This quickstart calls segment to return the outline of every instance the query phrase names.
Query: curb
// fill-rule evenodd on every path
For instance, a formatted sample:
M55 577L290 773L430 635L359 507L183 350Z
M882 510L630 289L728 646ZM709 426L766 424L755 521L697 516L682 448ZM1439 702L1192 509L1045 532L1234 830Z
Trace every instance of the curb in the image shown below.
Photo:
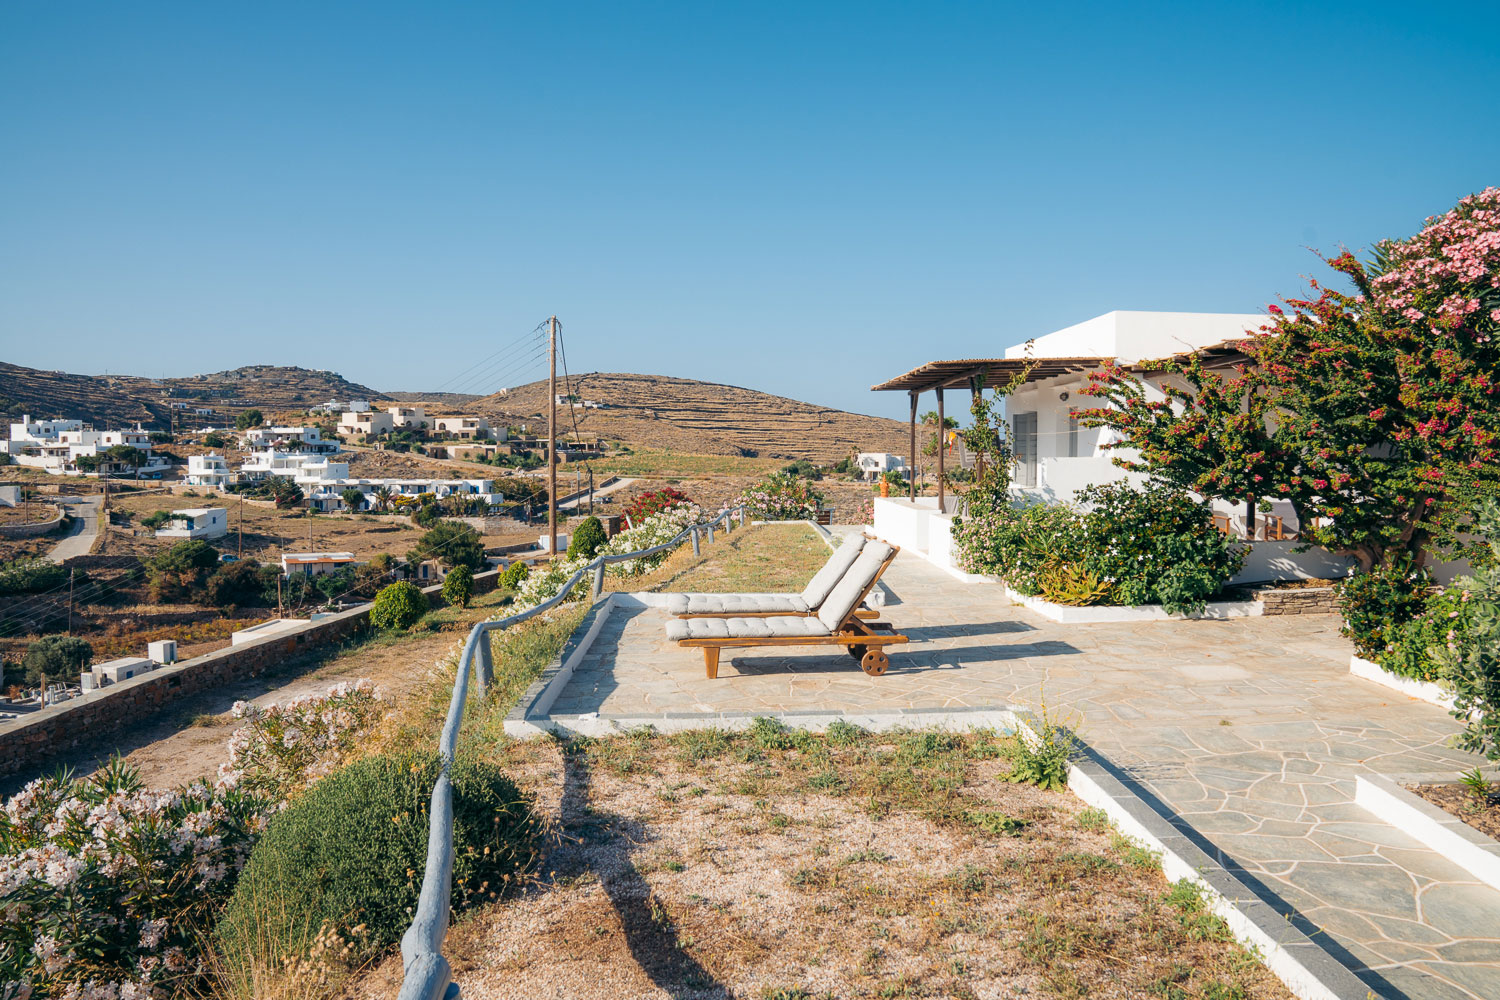
M1490 886L1500 890L1500 843L1404 788L1386 775L1377 774L1370 776L1356 776L1355 802L1384 822L1409 835ZM1421 776L1408 776L1419 780Z

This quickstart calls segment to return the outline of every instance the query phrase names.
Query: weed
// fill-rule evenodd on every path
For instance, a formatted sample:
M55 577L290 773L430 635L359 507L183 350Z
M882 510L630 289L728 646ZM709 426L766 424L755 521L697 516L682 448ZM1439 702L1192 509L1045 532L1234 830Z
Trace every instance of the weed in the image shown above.
M985 810L972 810L965 813L965 817L971 824L996 836L1020 836L1021 832L1029 825L1029 821L1018 819L997 811Z
M891 860L891 856L874 849L867 849L846 856L840 860L840 865L847 866L862 863L884 863Z
M678 734L675 738L679 758L688 763L720 758L729 752L731 745L731 735L726 731L715 726L703 729L691 729Z
M1487 804L1492 793L1492 784L1477 766L1470 771L1459 774L1459 779L1468 791L1476 806L1482 807Z
M840 719L829 724L825 732L825 736L829 744L836 747L845 748L854 746L867 735L867 731L856 725Z
M1077 739L1070 730L1048 715L1044 702L1039 712L1036 726L1021 729L1012 737L1005 751L1011 762L1011 770L1007 778L1011 782L1032 784L1047 790L1060 790L1066 786L1070 759L1077 747Z
M1154 851L1119 833L1115 833L1111 839L1111 847L1129 866L1145 871L1159 871L1161 867L1161 854Z
M1081 829L1092 831L1096 831L1108 828L1111 824L1108 815L1103 809L1089 807L1079 812L1074 820Z
M1208 905L1201 886L1187 879L1182 879L1172 884L1169 890L1163 897L1163 901L1178 911L1177 919L1187 937L1196 941L1227 941L1231 939L1231 934L1226 923L1208 910Z

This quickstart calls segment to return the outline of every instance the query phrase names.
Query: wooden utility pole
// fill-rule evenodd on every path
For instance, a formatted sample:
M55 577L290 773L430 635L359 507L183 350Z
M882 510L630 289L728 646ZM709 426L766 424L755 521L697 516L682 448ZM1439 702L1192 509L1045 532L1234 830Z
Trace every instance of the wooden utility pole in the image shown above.
M67 626L67 634L71 635L71 626L73 614L74 600L74 583L75 569L69 568L69 575L68 617Z
M239 507L238 528L237 559L243 559L243 528L244 506L244 496L241 494Z
M557 430L556 373L557 322L555 315L549 319L549 427L548 472L549 520L549 554L555 559L557 552Z

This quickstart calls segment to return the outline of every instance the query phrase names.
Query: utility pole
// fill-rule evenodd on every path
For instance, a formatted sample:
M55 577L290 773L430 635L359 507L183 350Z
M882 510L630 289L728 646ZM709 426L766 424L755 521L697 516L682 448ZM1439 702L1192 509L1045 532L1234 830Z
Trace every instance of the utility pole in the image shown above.
M556 371L557 321L554 314L549 321L549 427L548 472L549 514L549 553L553 559L557 554L557 438Z
M242 493L240 500L239 509L238 528L237 559L243 559L243 527L244 505L244 497Z
M71 635L71 624L73 615L74 599L74 579L76 570L73 568L69 568L69 588L68 609L67 634Z

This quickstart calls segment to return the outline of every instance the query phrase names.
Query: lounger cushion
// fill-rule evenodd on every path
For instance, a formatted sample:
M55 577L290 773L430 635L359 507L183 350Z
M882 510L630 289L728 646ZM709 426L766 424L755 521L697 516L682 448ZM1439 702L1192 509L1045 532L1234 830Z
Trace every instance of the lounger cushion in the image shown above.
M847 537L834 552L832 556L808 583L801 596L808 608L816 609L823 603L836 585L856 559L866 542L865 535L857 533Z
M778 637L802 637L815 638L828 636L831 632L814 617L774 617L770 618L698 618L674 620L667 624L667 637L675 641L686 639L759 639Z
M678 593L669 595L666 609L673 615L691 614L706 614L729 615L757 613L773 613L806 615L810 608L801 596L793 594L765 593Z
M893 552L892 546L880 540L871 540L863 548L849 570L834 588L819 610L817 618L831 632L836 629L849 617L866 591L878 577L885 561Z

